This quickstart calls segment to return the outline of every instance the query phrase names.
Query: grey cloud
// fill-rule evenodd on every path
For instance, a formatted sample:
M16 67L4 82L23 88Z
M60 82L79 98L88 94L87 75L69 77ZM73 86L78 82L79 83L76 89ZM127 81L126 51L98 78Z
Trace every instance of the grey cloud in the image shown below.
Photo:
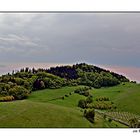
M140 43L139 39L140 33L140 14L96 14L92 13L86 14L59 14L45 13L43 14L10 14L0 15L0 31L1 29L0 38L0 59L4 61L10 61L6 59L7 54L11 57L11 61L17 61L17 58L19 61L42 62L46 62L71 63L79 61L84 61L92 63L101 64L127 65L140 66L138 61L140 54ZM5 51L5 55L1 53ZM14 55L20 52L21 54Z
M20 36L13 34L9 34L5 37L0 37L0 52L2 53L6 53L11 55L11 57L14 53L14 55L18 53L20 53L20 55L25 55L23 56L31 55L35 55L40 54L42 49L43 49L43 53L45 49L46 50L47 50L46 46L44 50L43 48L45 47L43 46L41 46L36 42L40 40L36 39L32 39L24 36ZM9 55L8 57L10 57Z

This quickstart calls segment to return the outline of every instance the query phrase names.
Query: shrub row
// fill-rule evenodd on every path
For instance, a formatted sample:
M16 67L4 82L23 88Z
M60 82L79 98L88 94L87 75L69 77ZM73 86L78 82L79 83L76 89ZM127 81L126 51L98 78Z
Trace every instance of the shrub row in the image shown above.
M86 97L90 95L89 91L90 87L84 87L80 88L76 88L78 89L74 90L74 93L77 93L81 95L86 96Z
M116 109L116 106L110 102L105 102L101 101L103 102L99 101L97 102L94 103L94 104L87 106L90 108L92 108L104 110L112 109Z
M94 100L99 101L109 101L111 100L107 97L103 97L105 96L101 97L98 97Z
M92 97L91 96L87 97L84 101L84 99L79 100L78 105L78 107L82 108L85 109L83 108L88 108L88 104L92 103L93 101Z
M11 101L15 99L13 96L6 96L4 97L0 97L0 101L2 102Z

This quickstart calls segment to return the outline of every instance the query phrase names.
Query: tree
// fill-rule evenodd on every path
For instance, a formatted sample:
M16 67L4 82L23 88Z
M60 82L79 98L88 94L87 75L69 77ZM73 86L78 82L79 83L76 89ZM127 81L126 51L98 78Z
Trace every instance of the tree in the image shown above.
M88 103L92 103L93 101L92 97L90 95L88 98L87 96L86 102Z
M25 72L28 72L29 70L29 68L27 66L25 69Z
M23 86L27 89L31 91L32 89L32 85L31 87L30 81L29 83L26 79L24 82L24 85Z
M24 80L21 78L14 78L16 84L19 85L23 85L24 84Z
M78 107L83 108L83 109L87 107L87 104L86 100L81 99L80 101L79 99L78 106Z
M40 80L38 79L36 79L33 84L33 89L36 90L40 89Z
M35 74L36 72L35 68L32 68L32 73Z
M86 117L90 122L94 123L95 111L94 109L87 109L89 110L85 110L84 113L84 117Z

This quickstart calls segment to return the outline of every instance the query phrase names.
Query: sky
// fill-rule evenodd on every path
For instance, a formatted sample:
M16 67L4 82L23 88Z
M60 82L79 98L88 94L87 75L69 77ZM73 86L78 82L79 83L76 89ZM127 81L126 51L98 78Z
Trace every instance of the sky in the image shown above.
M0 13L0 66L1 68L3 63L27 63L25 62L34 63L69 63L86 62L91 64L124 67L139 69L140 71L140 62L139 64L140 56L140 13L39 13L41 14L33 13L8 13L4 14Z

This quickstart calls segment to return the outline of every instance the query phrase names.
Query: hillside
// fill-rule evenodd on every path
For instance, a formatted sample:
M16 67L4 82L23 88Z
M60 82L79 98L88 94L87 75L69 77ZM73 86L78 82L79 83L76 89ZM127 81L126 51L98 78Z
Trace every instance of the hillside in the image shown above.
M85 86L70 86L72 87L66 86L68 87L64 87L57 89L46 89L32 92L32 93L26 100L22 100L11 102L1 102L0 105L0 118L1 124L0 122L0 127L10 127L15 128L20 127L27 128L31 127L34 128L40 127L45 128L49 127L50 128L57 128L55 127L64 128L101 128L117 128L115 127L123 128L127 127L127 126L113 120L110 122L97 112L95 114L95 119L94 123L89 122L83 115L84 110L78 107L78 100L84 100L88 97L81 95L72 92L76 89L84 87ZM119 112L119 115L128 112L133 115L140 115L139 110L140 102L139 93L140 89L140 85L131 83L124 83L117 86L103 88L97 89L90 89L90 93L93 97L93 103L97 103L96 98L107 97L111 100L109 101L114 102L116 107L115 112ZM103 112L109 113L113 111L109 110L103 110ZM64 98L59 97L65 97Z
M96 89L92 90L92 93L95 98L100 96L104 96L108 97L117 105L117 109L120 111L124 111L132 113L139 115L140 115L140 107L139 109L140 105L140 84L128 83L124 83L126 84L121 84L117 86L106 88Z
M25 100L16 101L12 102L1 102L0 105L0 113L1 111L0 118L0 127L25 127L23 128L30 127L43 127L48 128L46 127L53 128L51 127L68 128L66 127L73 128L89 128L105 128L128 127L115 121L110 122L104 119L100 114L96 113L95 116L95 121L93 124L89 122L86 118L83 117L83 109L81 109L77 106L80 99L84 99L87 98L78 94L69 94L72 92L76 89L83 86L74 86L72 87L65 87L58 89L45 89L43 90L35 91ZM93 96L94 101L92 102L96 102L96 98L104 96L110 98L110 100L114 102L117 107L117 111L122 112L120 113L127 112L140 116L139 108L140 104L139 92L140 90L140 85L131 83L125 83L125 85L122 84L117 86L106 88L96 89L92 89L90 92ZM65 97L63 98L65 99L58 99L56 98L63 96ZM64 96L66 95L69 97Z
M0 118L0 127L6 127L18 128L16 127L25 128L38 128L36 127L43 128L48 128L46 127L53 128L84 128L105 128L128 127L124 125L114 121L110 122L104 120L100 114L96 113L95 118L95 122L94 124L90 123L87 119L83 117L83 110L78 107L77 106L78 101L81 99L85 99L85 97L80 95L76 94L69 95L69 93L80 87L74 86L76 87L66 87L59 89L47 89L33 92L29 97L28 99L20 101L10 102L2 102L1 104L0 113L1 111ZM53 100L54 99L61 96L66 96L64 95L68 95L70 96L64 98L64 100L61 99Z
M139 104L140 100L139 95L140 88L139 84L134 83L129 81L126 77L92 65L82 63L71 66L64 66L47 69L34 69L25 68L11 74L3 75L0 78L0 102L1 108L0 121L1 119L0 127L52 127L67 128L65 127L74 128L91 128L89 127L98 128L110 128L133 127L135 128L140 127L139 119L140 121Z

